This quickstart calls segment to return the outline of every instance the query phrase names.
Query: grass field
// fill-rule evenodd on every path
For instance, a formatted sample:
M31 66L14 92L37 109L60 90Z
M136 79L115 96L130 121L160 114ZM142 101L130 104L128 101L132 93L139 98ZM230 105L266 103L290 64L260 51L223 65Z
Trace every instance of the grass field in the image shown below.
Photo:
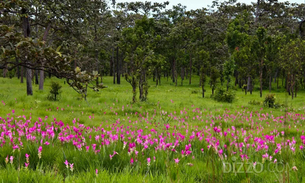
M277 102L287 104L286 108L268 108L262 105L250 105L249 101L256 101L263 102L264 98L260 98L258 90L246 95L238 88L236 92L237 99L232 103L224 103L216 102L210 97L211 91L207 85L206 98L202 98L200 90L198 78L194 77L192 86L186 80L183 86L175 86L163 78L161 86L157 86L151 81L149 90L148 101L131 104L132 95L131 86L123 80L121 85L113 85L111 77L103 77L103 83L109 87L97 93L90 90L86 103L77 93L61 80L54 78L46 80L43 92L38 90L38 86L34 85L34 96L26 96L26 85L21 83L16 79L0 78L0 121L1 144L0 159L0 181L5 182L185 182L304 182L305 167L304 163L305 155L303 147L305 140L303 123L305 119L305 96L303 92L298 92L298 97L292 100L281 88L275 91ZM63 86L60 101L50 101L46 99L48 94L51 80L59 82ZM264 90L263 97L270 92Z

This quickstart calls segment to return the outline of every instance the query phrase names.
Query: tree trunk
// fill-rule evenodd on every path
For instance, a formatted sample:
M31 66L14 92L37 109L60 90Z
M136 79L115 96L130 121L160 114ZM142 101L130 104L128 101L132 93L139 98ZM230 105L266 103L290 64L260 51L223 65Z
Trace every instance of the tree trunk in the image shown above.
M113 83L114 85L116 81L115 80L116 75L115 77L116 73L115 75L115 69L114 56L114 49L113 47L112 54L112 64L113 62L111 70L112 68L113 71Z
M248 76L247 83L247 91L250 91L251 80L251 76Z
M235 87L238 83L239 85L238 78L238 71L235 70L234 73L235 71Z
M42 61L42 65L40 69L41 69L39 75L40 75L39 86L39 90L43 90L45 76L44 75L44 61ZM47 39L48 34L51 27L51 24L49 23L44 33L43 37L43 41L46 41ZM76 65L76 62L75 63ZM76 69L76 66L75 67Z
M117 84L120 84L120 69L121 65L119 59L119 48L118 45L116 50L117 60L116 66L117 76Z
M156 86L158 86L159 82L158 84L159 78L158 73L158 69L156 69L155 72L155 77L154 77L156 82Z
M262 93L263 83L262 84L263 77L262 79L263 75L263 59L261 59L260 68L260 97L262 97Z
M190 64L189 77L189 85L191 85L192 73L192 56L190 53Z
M184 67L181 67L181 86L183 86L184 74Z
M7 77L6 76L7 70L5 67L3 70L3 78Z
M40 77L39 86L39 90L43 90L44 80L44 71L42 70L40 70Z
M24 68L25 67L21 66L21 76L20 74L21 77L20 82L23 83L24 83L23 79L24 75Z
M32 75L32 70L27 68L26 71L26 77L27 91L27 95L33 95L32 86L32 81L31 83ZM30 35L30 27L29 20L28 16L23 16L22 19L23 27L23 31L24 37L29 37ZM23 15L26 15L27 14L27 10L23 8L22 7L22 11L21 9ZM26 63L28 63L31 61L25 60Z
M295 87L295 99L297 96L298 84L296 82Z
M33 95L32 84L31 80L32 78L32 70L27 68L26 71L26 79L27 91L27 95Z
M250 95L252 95L253 89L253 80L251 76L250 81Z
M271 93L272 85L272 78L270 73L269 80L269 93Z
M244 81L245 83L244 85L243 83L243 88L245 92L245 95L247 95L247 90L248 92L247 88L247 84L246 86L247 80L247 79L246 77Z
M136 101L136 83L134 79L132 79L132 83L133 93L133 97L132 100L134 104Z
M173 59L171 66L172 64L172 80L174 84L175 82L175 59Z
M292 100L294 97L294 81L293 83L294 79L294 75L292 73L292 77L290 77L290 84L291 82L290 86L292 87L290 87L291 95Z
M178 79L177 72L177 64L175 58L174 60L174 66L173 64L174 68L173 66L174 72L174 78L175 86L177 86L177 79L178 81L177 77Z
M17 66L17 77L19 80L20 76L20 68L21 67ZM17 57L18 56L15 57L16 63L18 66L19 61Z
M35 75L35 83L36 85L39 84L38 79L38 70L36 70L34 71Z
M112 76L113 76L113 68L112 70L113 66L113 55L112 55L110 63L109 75Z

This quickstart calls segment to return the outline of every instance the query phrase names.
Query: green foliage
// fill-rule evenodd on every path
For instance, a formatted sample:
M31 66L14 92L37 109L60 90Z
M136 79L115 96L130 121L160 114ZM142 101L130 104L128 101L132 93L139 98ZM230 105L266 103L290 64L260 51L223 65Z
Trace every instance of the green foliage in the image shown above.
M225 88L220 87L218 88L217 88L214 97L213 95L214 100L218 101L219 102L223 102L232 103L234 100L236 96L235 92L229 90L229 92L228 90L227 92Z
M55 101L57 101L59 96L60 95L62 86L57 82L52 81L51 84L49 94L47 98L50 100Z
M276 98L275 94L267 94L265 98L263 104L264 102L264 106L266 106L270 108L273 108L275 104Z
M263 103L261 102L256 100L252 100L248 102L248 104L253 105L261 105Z

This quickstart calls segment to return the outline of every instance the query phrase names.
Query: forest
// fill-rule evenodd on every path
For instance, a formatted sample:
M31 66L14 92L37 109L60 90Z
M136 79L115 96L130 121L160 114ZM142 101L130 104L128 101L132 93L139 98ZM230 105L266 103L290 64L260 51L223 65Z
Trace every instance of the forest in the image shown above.
M273 0L267 1L259 0L255 3L249 4L240 3L233 0L221 2L216 1L208 8L199 8L195 10L186 11L186 7L180 4L168 7L169 2L160 3L144 2L117 3L98 0L90 1L75 1L3 1L0 5L0 20L1 24L0 33L1 53L0 67L4 77L19 77L22 84L25 76L28 95L33 95L31 78L39 85L39 89L43 90L43 81L47 74L67 79L67 83L77 91L86 97L87 88L103 88L102 83L103 76L113 76L113 84L120 84L122 78L131 84L133 93L139 92L139 99L144 102L147 98L149 86L147 80L152 78L156 85L161 85L162 79L171 80L174 85L192 84L192 75L198 75L200 79L198 85L202 87L202 97L205 91L204 84L210 77L209 84L214 92L218 83L228 89L234 86L252 94L253 89L258 88L262 98L262 90L267 89L272 90L272 83L276 83L277 88L283 86L292 98L297 96L298 90L304 89L304 43L304 4L299 4L286 2L282 3ZM134 95L132 101L137 101Z

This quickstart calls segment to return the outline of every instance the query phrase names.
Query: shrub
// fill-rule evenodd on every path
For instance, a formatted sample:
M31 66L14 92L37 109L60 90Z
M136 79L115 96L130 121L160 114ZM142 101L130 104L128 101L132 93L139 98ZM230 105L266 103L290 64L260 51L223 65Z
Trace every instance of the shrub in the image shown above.
M191 94L198 94L199 92L197 90L193 90L192 89Z
M54 82L52 81L49 94L47 98L50 100L54 101L58 100L58 97L61 92L61 90L62 86L60 85L58 84L60 83Z
M224 88L218 88L216 91L216 92L213 98L214 98L214 100L221 102L225 102L232 103L235 98L236 94L233 92L229 90L230 91L226 91L226 89Z
M261 105L261 102L254 100L247 102L252 105Z
M264 101L264 106L268 106L269 108L273 108L275 104L275 100L276 100L275 94L267 94Z

